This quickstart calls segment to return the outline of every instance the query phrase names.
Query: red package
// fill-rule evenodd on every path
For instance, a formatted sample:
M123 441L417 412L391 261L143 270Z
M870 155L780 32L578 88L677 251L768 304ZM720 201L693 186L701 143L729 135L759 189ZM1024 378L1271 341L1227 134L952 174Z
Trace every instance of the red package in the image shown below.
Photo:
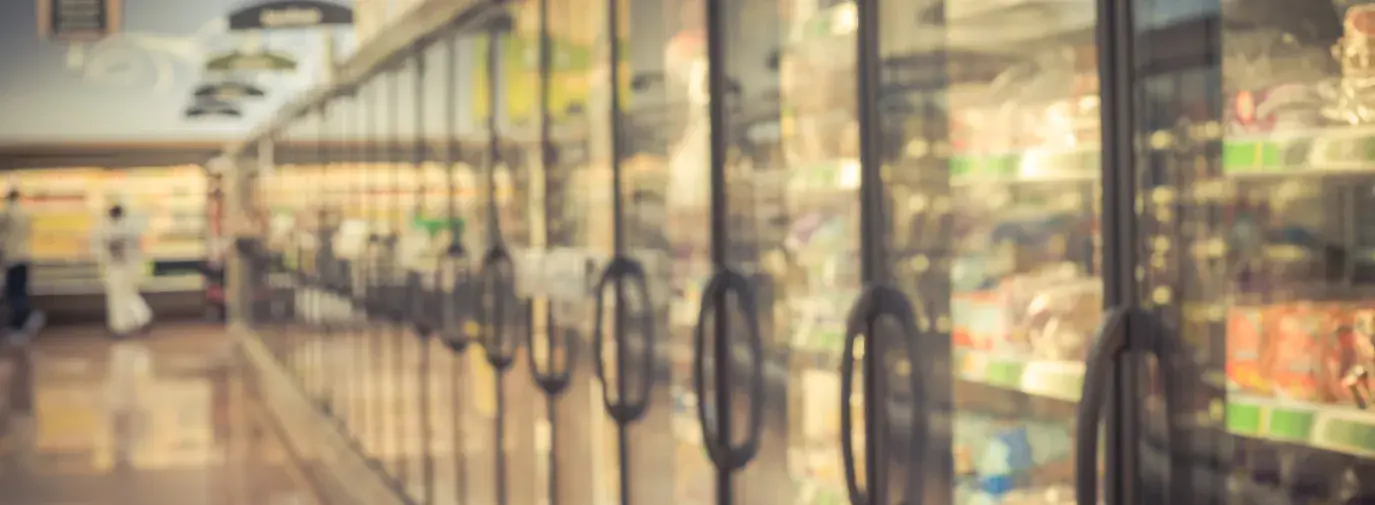
M1262 371L1261 358L1264 353L1265 335L1262 319L1263 310L1255 307L1234 307L1229 311L1227 327L1227 348L1226 375L1231 382L1248 391L1256 392L1269 391L1270 382Z
M1329 398L1329 385L1327 369L1327 355L1332 346L1323 345L1330 341L1330 329L1334 314L1308 306L1275 306L1267 309L1266 332L1270 343L1263 368L1268 371L1274 393L1282 398L1311 402L1323 402Z

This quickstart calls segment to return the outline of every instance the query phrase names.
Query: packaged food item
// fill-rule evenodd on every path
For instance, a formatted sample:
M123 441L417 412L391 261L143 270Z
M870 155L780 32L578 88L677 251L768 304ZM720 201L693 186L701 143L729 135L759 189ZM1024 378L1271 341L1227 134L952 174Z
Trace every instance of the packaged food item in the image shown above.
M1253 392L1268 391L1270 382L1261 368L1261 359L1265 344L1262 320L1263 309L1255 307L1234 307L1229 311L1227 325L1227 347L1226 374L1229 381L1234 385Z
M952 343L957 348L984 351L992 350L996 343L1000 341L1003 329L1000 323L1002 310L997 292L990 291L957 293L952 298L951 315L953 323L952 336Z
M1271 379L1271 390L1280 398L1311 402L1324 402L1330 399L1330 384L1326 356L1335 347L1330 345L1332 332L1335 328L1336 315L1330 309L1322 310L1312 306L1288 306L1278 305L1270 307L1272 324L1267 323L1267 337L1270 341L1264 367Z
M1093 284L1101 284L1081 275L1072 264L1057 264L1030 273L1008 277L998 288L999 317L995 337L1000 340L990 345L993 349L1026 356L1032 351L1031 334L1035 331L1037 339L1049 338L1061 328L1062 318L1079 319L1079 310L1101 311L1101 303L1083 308L1069 308L1070 300L1091 294Z
M1327 356L1327 368L1332 375L1329 379L1333 382L1332 394L1337 401L1363 409L1367 408L1370 402L1375 399L1372 395L1372 371L1375 371L1375 340L1375 310L1365 309L1357 309L1352 312L1348 320L1343 321L1332 337L1336 349Z
M1084 279L1047 288L1039 293L1029 304L1020 330L1024 332L1033 358L1059 361L1083 359L1101 317L1102 297L1102 283L1095 279Z
M1337 95L1329 108L1324 109L1324 115L1338 122L1348 124L1366 124L1375 119L1375 57L1375 50L1375 5L1361 4L1349 7L1344 14L1342 36L1332 48L1332 54L1341 68L1341 77L1338 82Z

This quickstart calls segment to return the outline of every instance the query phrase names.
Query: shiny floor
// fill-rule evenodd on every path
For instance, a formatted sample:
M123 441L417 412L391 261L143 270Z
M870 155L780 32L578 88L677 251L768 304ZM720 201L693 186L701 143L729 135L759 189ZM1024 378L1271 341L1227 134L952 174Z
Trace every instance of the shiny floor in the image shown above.
M148 343L154 352L156 392L144 434L134 456L133 469L115 469L111 463L110 440L101 401L109 343L100 327L48 330L34 346L33 416L9 415L0 452L0 505L272 505L276 504L319 505L308 481L259 405L248 395L234 367L230 343L222 327L191 325L172 325L158 328Z

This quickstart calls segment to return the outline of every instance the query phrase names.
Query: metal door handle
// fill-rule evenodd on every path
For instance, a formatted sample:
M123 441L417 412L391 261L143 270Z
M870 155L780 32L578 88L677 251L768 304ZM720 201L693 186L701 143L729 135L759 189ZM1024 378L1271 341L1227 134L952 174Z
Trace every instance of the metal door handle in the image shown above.
M703 291L694 337L693 368L692 382L697 398L698 419L709 458L718 469L737 470L745 466L757 453L761 436L765 388L764 379L764 350L753 291L747 277L732 269L727 268L718 271L711 279ZM722 317L716 303L730 293L735 294L746 319L751 366L749 408L745 440L739 446L732 446L732 441L723 439L722 434L716 432L707 418L708 396L705 386L706 324L711 316ZM727 335L716 335L716 345L725 347ZM734 359L729 363L715 363L717 367L734 367ZM727 384L718 383L713 386L719 391L729 388Z
M482 303L478 303L477 312L478 323L484 334L482 339L486 352L487 361L499 372L503 372L511 366L520 343L518 339L510 338L506 335L507 303L515 300L514 285L514 264L506 248L501 245L495 245L483 257L479 278L480 287L477 293ZM491 299L491 315L492 320L488 321L488 307L486 301L489 295Z
M1164 392L1165 415L1169 445L1167 449L1170 463L1168 480L1170 484L1169 499L1174 503L1187 503L1194 491L1191 463L1187 455L1178 451L1186 435L1179 421L1184 410L1176 393L1182 390L1182 379L1203 377L1201 373L1194 369L1184 347L1178 339L1172 337L1177 333L1164 333L1155 315L1143 312L1136 327L1154 339L1149 349L1156 357Z
M853 439L854 431L852 409L854 382L856 341L865 333L868 314L872 313L875 303L873 298L864 293L852 306L844 338L842 355L840 359L840 405L841 453L844 476L851 505L869 505L868 490L862 488L858 478ZM861 374L865 367L861 362Z
M455 271L451 291L444 294L441 337L444 345L454 353L463 353L471 341L467 334L465 325L469 318L464 315L473 309L472 297L463 295L471 291L472 286L467 277L466 270ZM445 256L447 260L456 263L463 260L466 256L460 247L450 247Z
M1106 313L1103 321L1096 333L1086 357L1084 378L1079 402L1076 407L1074 460L1076 502L1080 505L1096 505L1098 501L1097 480L1098 430L1109 392L1107 388L1112 368L1126 350L1126 330L1131 310L1120 308L1113 308Z
M848 491L854 505L868 505L871 501L870 491L859 486L853 443L854 426L851 406L854 389L854 367L856 342L862 334L866 342L865 355L884 352L873 329L880 320L886 318L894 320L901 329L900 340L912 369L907 375L909 389L911 394L910 437L911 446L906 449L919 462L924 452L927 408L921 380L915 364L920 357L916 340L919 336L917 332L913 307L907 296L898 289L884 285L873 285L866 288L849 313L841 363L841 417L842 457ZM915 497L923 496L925 475L917 463L913 463L919 467L910 468L907 495ZM886 407L890 403L887 398L877 398L878 391L868 391L864 402ZM865 433L866 445L873 445L872 434ZM878 373L867 369L868 365L862 365L861 373ZM869 483L873 485L883 486L883 483ZM876 361L882 354L874 354Z
M365 255L365 271L366 283L364 287L362 297L364 312L370 317L377 317L379 310L379 300L383 298L378 288L383 276L382 268L378 258L383 256L380 252L382 236L374 234L369 237L367 249Z
M596 285L593 341L595 358L595 372L601 383L604 405L612 420L622 425L636 421L643 415L648 406L651 388L654 379L655 343L653 312L645 272L639 262L625 257L614 257L601 275ZM613 399L606 376L604 357L605 338L602 313L605 307L605 289L613 283L619 284L625 281L630 281L629 288L635 289L644 301L646 312L639 317L640 329L644 339L643 357L640 369L642 376L638 390L629 398L619 398ZM626 328L618 324L614 328L617 347L624 350L626 343ZM626 377L617 377L618 381L624 381Z
M573 343L578 335L570 330L563 340L563 346L556 346L553 335L555 324L555 318L551 309L546 315L545 325L547 338L546 343L549 350L549 369L543 371L534 356L534 324L527 329L530 366L536 385L544 392L546 396L553 397L560 395L569 385L572 369L576 359L577 346ZM555 358L556 352L560 347L564 354L563 366L559 367Z
M423 277L420 272L408 272L406 293L408 300L406 304L408 311L407 318L420 338L425 339L431 336L436 326L432 320L433 292L424 288Z

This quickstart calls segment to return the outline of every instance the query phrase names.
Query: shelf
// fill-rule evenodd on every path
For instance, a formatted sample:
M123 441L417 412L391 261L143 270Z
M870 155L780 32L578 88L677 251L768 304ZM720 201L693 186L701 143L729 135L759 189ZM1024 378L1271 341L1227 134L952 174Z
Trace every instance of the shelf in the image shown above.
M1274 399L1236 394L1230 394L1226 402L1227 431L1237 435L1306 446L1365 457L1375 457L1375 412L1351 408L1290 402ZM965 380L1037 396L1077 402L1083 383L1083 365L1079 363L1035 361L1011 357L995 357L986 352L955 351L958 377Z
M1227 428L1229 432L1243 436L1308 446L1365 457L1375 457L1375 412L1343 407L1289 402L1275 399L1233 394L1228 397L1226 409Z
M967 381L985 384L999 388L1018 391L1032 395L1074 402L1079 400L1084 378L1084 365L1079 362L1036 361L1017 357L994 356L984 352L957 349L954 353L958 377Z
M104 287L98 279L89 278L67 279L59 281L49 281L34 283L32 288L34 296L68 296L97 295L105 293ZM200 291L204 289L204 278L200 273L174 276L152 277L142 283L139 290L143 293L163 293Z

